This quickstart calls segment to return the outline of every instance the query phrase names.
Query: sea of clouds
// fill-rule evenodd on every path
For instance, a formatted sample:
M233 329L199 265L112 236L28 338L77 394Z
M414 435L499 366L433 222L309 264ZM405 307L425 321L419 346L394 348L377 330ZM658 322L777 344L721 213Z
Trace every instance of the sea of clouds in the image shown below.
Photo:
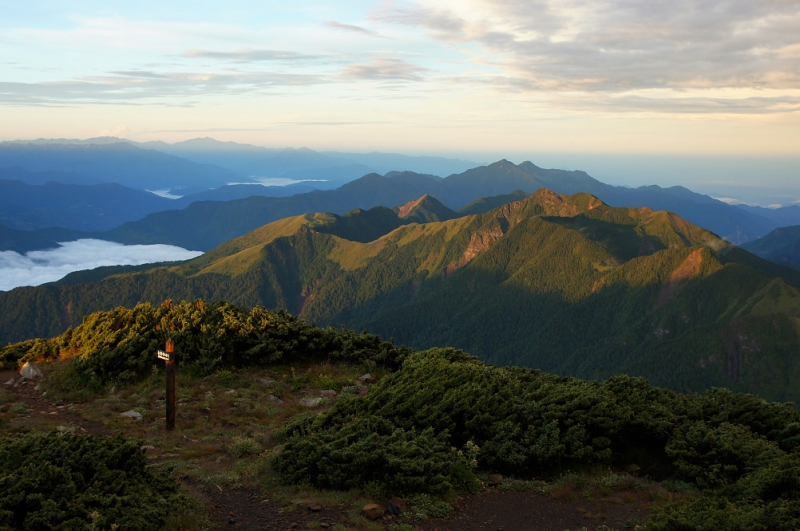
M13 251L0 251L0 290L5 291L21 286L35 286L60 279L71 272L96 268L102 266L125 265L135 265L157 262L187 260L198 256L203 253L169 245L126 245L97 239L83 239L75 241L60 243L60 248L29 252L23 255Z

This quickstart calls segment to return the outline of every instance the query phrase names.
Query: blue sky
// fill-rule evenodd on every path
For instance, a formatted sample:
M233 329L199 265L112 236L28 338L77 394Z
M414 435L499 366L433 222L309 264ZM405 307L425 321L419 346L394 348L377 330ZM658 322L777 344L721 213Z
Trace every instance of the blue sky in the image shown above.
M573 154L606 156L610 154L694 157L800 157L800 0L671 1L603 0L592 2L537 0L304 1L294 3L262 1L191 2L47 1L5 2L0 23L0 140L45 137L83 138L108 134L139 140L177 141L200 136L278 147L453 154L479 160ZM791 163L780 179L800 178Z

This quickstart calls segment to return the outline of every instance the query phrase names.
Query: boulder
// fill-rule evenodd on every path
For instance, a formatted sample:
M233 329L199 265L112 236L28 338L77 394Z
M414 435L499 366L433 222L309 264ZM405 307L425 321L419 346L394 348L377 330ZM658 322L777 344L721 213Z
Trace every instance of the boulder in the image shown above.
M120 414L120 416L128 418L131 418L135 420L141 420L142 418L142 414L137 411L133 410L129 410Z
M38 364L31 362L27 362L20 368L20 375L24 378L29 380L39 378L43 378L43 374Z
M383 517L386 513L386 509L380 505L376 504L369 504L364 506L361 512L362 516L370 520L377 520Z
M320 397L307 397L299 400L299 404L305 407L311 408L318 407L321 403L323 399Z
M366 373L364 374L358 378L359 381L363 383L368 383L373 380L372 379L372 375L370 373Z
M487 485L490 486L497 486L503 484L503 476L500 474L492 474L488 476Z
M337 394L335 390L329 389L325 389L327 390L322 390L320 393L321 396L325 398L331 398L335 396Z
M390 514L395 515L400 515L407 511L407 504L401 499L397 497L393 497L388 500L387 505L387 510Z

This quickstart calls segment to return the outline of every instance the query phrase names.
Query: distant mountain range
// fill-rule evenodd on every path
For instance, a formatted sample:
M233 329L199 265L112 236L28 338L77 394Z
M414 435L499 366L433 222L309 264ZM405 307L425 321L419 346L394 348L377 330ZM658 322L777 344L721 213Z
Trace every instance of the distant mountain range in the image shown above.
M767 262L670 213L643 208L614 208L589 194L561 195L542 189L531 196L475 215L461 215L428 195L393 209L381 207L344 214L306 214L278 220L228 242L191 261L158 267L109 268L72 274L58 283L0 293L0 341L55 335L93 311L146 301L201 298L286 309L318 324L364 328L416 347L451 345L474 353L491 363L530 366L567 375L598 378L621 372L648 377L655 383L681 390L719 386L756 393L773 400L797 400L800 396L795 383L799 368L800 273ZM426 178L407 174L404 178L426 183ZM380 184L394 178L371 177Z
M800 270L800 225L794 225L779 228L760 239L743 244L742 247L752 253L770 261L798 270Z
M443 175L458 173L478 165L474 162L440 157L410 156L388 153L361 153L319 152L305 148L270 149L257 146L199 138L171 144L159 141L139 143L114 137L100 137L85 140L69 139L45 139L0 143L0 168L18 167L33 171L57 170L81 175L85 180L80 184L94 184L100 182L114 182L138 189L169 190L180 195L199 192L237 182L255 182L267 178L303 181L308 180L315 189L331 189L369 173L406 170ZM109 164L109 158L118 157L118 167Z
M402 203L426 193L457 211L470 202L496 196L494 207L511 193L531 194L542 187L566 194L589 192L612 206L646 207L670 211L737 244L760 238L781 225L800 224L800 206L774 209L730 205L680 187L647 186L634 189L607 185L580 171L542 169L527 161L516 166L506 160L443 177L412 171L361 174L372 167L388 168L397 165L446 169L470 165L469 161L375 153L370 154L320 153L305 149L275 150L205 138L172 144L152 142L138 144L110 137L85 140L46 140L0 143L0 214L5 250L27 251L52 241L52 233L20 235L13 231L59 228L79 230L75 237L91 236L123 243L167 243L204 251L276 219L321 210L341 215L353 209ZM260 186L247 177L259 167L264 175L318 177L325 174L332 180L296 183L288 186ZM185 196L171 201L145 192L141 189L178 191Z
M123 225L108 233L107 238L124 243L167 243L195 250L206 250L271 221L304 213L322 211L343 214L352 209L404 203L424 194L430 195L456 211L473 201L494 196L505 196L513 192L533 193L542 188L552 189L558 193L571 194L587 191L613 206L646 207L674 212L734 243L752 240L773 230L777 224L772 220L679 187L665 189L653 186L634 189L610 186L594 179L584 172L541 169L529 162L517 165L504 160L444 178L407 172L393 172L386 175L370 174L330 191L316 191L282 198L252 197L238 201L193 203L184 210L155 213L141 220Z

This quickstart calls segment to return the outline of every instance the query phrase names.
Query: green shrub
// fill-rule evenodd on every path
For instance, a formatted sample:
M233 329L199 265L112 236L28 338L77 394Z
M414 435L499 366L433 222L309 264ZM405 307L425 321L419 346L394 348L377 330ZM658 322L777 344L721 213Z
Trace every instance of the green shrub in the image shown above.
M35 530L41 529L64 530L92 528L108 529L115 525L117 530L161 530L170 511L178 511L187 501L179 492L179 486L165 472L147 466L138 442L125 440L119 436L111 438L89 435L69 435L54 433L38 433L16 438L0 438L0 528Z
M212 374L216 371L256 365L318 361L344 362L358 364L373 363L396 370L411 350L383 341L378 336L350 331L316 327L283 311L270 311L257 306L248 311L225 302L208 304L203 301L174 303L168 300L156 307L144 302L132 308L121 307L87 316L80 325L51 340L29 340L0 348L0 364L10 366L29 359L53 359L61 355L76 358L71 376L76 380L75 387L99 389L112 382L128 383L142 379L150 374L157 350L163 349L167 338L174 339L177 363L188 373L197 376Z
M399 429L383 418L365 416L351 421L337 429L329 429L314 426L312 422L297 428L275 460L274 465L288 483L309 483L319 488L347 489L351 488L378 487L385 492L404 494L418 492L444 493L452 488L449 477L452 464L458 457L446 442L447 433L435 436L432 429L418 431Z
M243 437L235 437L229 446L229 452L233 457L238 458L247 457L257 455L261 452L261 446L254 439Z

